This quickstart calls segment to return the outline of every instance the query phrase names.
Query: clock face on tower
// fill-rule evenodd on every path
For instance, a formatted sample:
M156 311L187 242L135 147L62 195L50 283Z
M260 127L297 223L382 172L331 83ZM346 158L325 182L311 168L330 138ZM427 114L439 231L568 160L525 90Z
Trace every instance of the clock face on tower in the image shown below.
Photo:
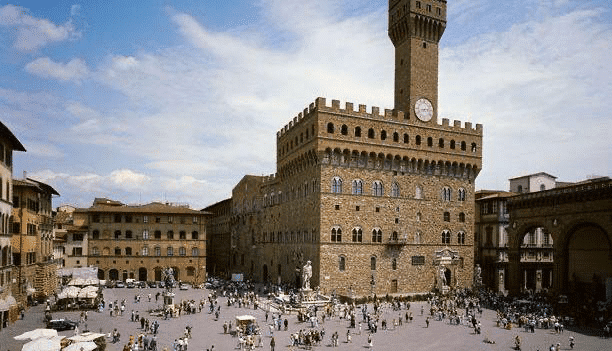
M415 113L417 117L418 118L422 121L424 122L428 122L432 119L433 115L433 107L431 103L428 99L424 98L420 98L422 99L417 100L415 104Z

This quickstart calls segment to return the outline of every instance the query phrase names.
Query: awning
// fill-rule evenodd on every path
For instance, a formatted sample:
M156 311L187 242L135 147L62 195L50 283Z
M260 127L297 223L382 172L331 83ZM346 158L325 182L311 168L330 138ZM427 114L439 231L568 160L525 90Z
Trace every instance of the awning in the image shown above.
M0 312L8 311L10 307L9 303L3 299L0 299Z
M17 306L17 302L15 298L11 295L6 298L7 303L11 306Z
M30 296L37 291L35 290L37 289L33 288L30 287L26 289L27 295Z

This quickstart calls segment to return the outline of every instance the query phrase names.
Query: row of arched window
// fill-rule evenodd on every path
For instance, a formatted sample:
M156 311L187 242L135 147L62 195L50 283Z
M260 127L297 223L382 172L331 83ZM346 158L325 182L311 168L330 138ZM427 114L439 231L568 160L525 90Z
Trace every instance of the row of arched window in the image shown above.
M452 195L453 191L451 187L445 186L447 187L443 187L441 195L442 200L446 202L448 202L452 201ZM464 202L466 199L466 190L463 188L459 188L457 192L457 196L456 200L460 202Z
M384 129L378 132L372 128L367 129L367 139L374 139L378 138L383 141L385 141L390 138L396 143L410 144L410 136L406 133L401 134L397 132L393 132L391 135ZM451 149L455 149L459 147L462 151L467 151L467 144L465 141L457 142L451 139L447 146ZM352 133L355 138L362 138L362 128L358 126L354 128ZM336 126L330 122L327 125L327 133L332 134L336 133ZM346 136L349 134L349 127L344 124L340 128L340 134ZM444 138L439 138L437 143L439 148L446 148L446 142ZM422 138L420 135L416 135L413 142L419 147L422 143ZM427 137L427 147L433 147L434 142L432 137ZM473 153L477 151L477 143L472 143L470 148Z
M450 231L448 230L443 230L441 234L441 240L442 244L452 244L452 235ZM461 231L459 231L456 235L456 244L460 245L464 245L466 237L465 232Z
M305 230L301 231L281 232L263 232L263 242L282 243L315 243L318 237L314 229L311 231Z
M347 266L347 258L345 255L342 255L338 256L338 269L342 272L346 270ZM376 256L370 256L370 270L372 271L376 271L377 267L378 261ZM396 258L391 258L390 261L390 266L391 270L397 270L398 268L398 259Z
M135 253L131 247L126 247L123 249L119 247L115 247L112 254L114 256L131 256L135 254ZM91 256L111 256L111 249L108 247L104 247L101 253L99 247L92 247L91 252ZM165 250L165 256L175 256L175 248L169 245ZM139 256L150 256L149 247L145 246L140 249ZM154 256L162 256L162 248L159 246L154 246L152 254ZM177 251L177 256L187 256L187 248L183 247L179 247ZM191 256L199 256L200 252L198 247L193 247L191 250Z
M130 239L146 240L150 239L150 233L148 229L142 231L141 236L135 236L131 230L126 230L124 234L121 230L115 230L113 236L113 240ZM188 236L186 231L182 230L177 233L179 235L175 235L174 231L170 230L166 232L165 237L166 240L174 240L172 239L187 240L189 239L194 240L199 240L199 235L198 231L192 231L190 236ZM100 231L96 229L92 231L92 240L107 239L100 237ZM155 230L153 233L153 238L160 240L162 239L162 232L159 230Z

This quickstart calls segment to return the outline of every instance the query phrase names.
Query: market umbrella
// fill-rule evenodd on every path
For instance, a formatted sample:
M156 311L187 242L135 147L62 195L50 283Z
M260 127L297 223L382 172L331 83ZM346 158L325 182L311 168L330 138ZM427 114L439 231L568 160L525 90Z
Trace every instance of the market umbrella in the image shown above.
M45 338L49 338L54 337L58 335L57 331L53 329L35 329L14 337L15 340L25 340L29 339L33 340L44 337Z
M61 348L61 340L65 337L61 336L55 336L57 337L47 338L42 337L29 342L23 345L22 351L59 351Z
M62 350L63 351L92 351L96 349L97 347L96 343L91 341L86 341L88 342L79 342L71 344L67 347Z

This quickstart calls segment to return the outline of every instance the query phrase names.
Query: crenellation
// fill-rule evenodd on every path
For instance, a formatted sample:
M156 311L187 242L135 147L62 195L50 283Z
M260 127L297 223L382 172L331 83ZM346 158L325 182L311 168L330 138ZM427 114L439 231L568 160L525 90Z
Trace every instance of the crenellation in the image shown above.
M345 106L345 110L347 113L351 113L354 112L354 107L353 103L349 102L346 102L345 104L346 108Z
M372 109L371 117L374 118L380 118L380 111L379 107L377 107L373 106Z
M384 118L387 119L393 119L393 114L394 110L390 109L384 109Z
M332 109L335 111L339 111L340 109L340 102L341 101L333 99L335 100L332 100Z
M449 119L447 118L443 118L442 121L442 126L445 127L449 127Z
M364 104L360 104L359 107L359 113L367 114L367 106Z
M456 129L460 129L462 125L462 122L458 120L455 120L453 121L454 125L455 130Z
M314 103L310 103L308 113L311 113L315 111L316 107L315 108L315 103L313 102Z
M481 124L476 124L476 131L480 133L481 135L483 131L483 125Z
M469 130L468 131L472 129L472 123L470 122L465 122L465 130Z

